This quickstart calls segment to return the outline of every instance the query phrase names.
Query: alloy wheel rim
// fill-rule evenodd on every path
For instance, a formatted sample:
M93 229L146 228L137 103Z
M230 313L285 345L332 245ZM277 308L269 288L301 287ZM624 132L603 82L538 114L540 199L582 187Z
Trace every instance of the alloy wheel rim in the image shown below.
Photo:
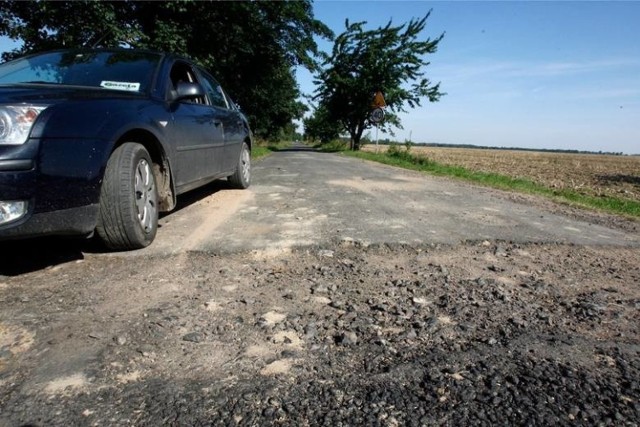
M138 219L144 231L147 233L152 230L157 208L155 186L150 165L145 159L141 159L138 163L135 173L135 199Z
M249 151L245 148L243 151L241 160L242 166L242 175L245 182L249 182L250 176L250 155Z

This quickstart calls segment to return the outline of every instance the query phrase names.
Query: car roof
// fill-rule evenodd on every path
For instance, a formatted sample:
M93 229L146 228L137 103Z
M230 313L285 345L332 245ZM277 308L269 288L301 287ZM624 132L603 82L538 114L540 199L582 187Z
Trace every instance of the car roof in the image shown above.
M151 50L141 49L119 48L85 48L82 47L78 48L66 48L47 50L38 51L30 52L22 57L54 53L73 52L77 52L88 53L93 52L97 53L102 52L138 52L142 53L159 55L164 56L172 56L171 54L164 52Z
M97 53L102 52L137 52L147 54L159 55L160 57L166 59L181 60L198 65L193 59L183 55L162 51L148 49L128 48L88 48L80 47L78 48L66 48L49 50L45 50L34 52L15 58L18 59L39 55L53 53L69 52L88 53L93 52Z

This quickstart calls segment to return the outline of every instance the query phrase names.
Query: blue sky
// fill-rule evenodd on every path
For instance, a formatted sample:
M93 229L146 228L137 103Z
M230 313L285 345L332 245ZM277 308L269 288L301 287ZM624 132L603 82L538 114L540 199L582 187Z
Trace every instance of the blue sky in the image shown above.
M396 25L423 16L432 8L423 36L433 38L446 31L437 53L428 56L427 78L441 83L441 90L447 93L438 103L426 103L402 116L404 129L396 131L395 139L402 141L411 137L414 142L431 142L536 148L550 148L640 153L640 2L437 2L415 1L316 1L314 5L315 17L324 22L337 34L344 30L344 20L369 22L367 28L376 28L387 23L390 18ZM303 92L313 93L312 77L305 70L297 70L298 81ZM332 43L320 42L321 49L330 51Z
M422 16L433 9L423 36L433 38L446 31L437 53L428 56L427 78L441 83L441 90L447 93L438 103L428 103L401 116L404 128L396 131L395 139L401 141L410 138L415 142L430 142L535 148L551 148L619 152L640 154L640 2L560 2L507 2L337 1L316 0L314 4L315 17L324 22L337 34L344 30L344 20L368 22L368 29L384 25L391 19L397 25ZM312 76L306 70L296 70L301 90L308 94L313 92ZM8 50L14 45L0 37L0 51ZM332 43L320 40L322 50L330 51Z

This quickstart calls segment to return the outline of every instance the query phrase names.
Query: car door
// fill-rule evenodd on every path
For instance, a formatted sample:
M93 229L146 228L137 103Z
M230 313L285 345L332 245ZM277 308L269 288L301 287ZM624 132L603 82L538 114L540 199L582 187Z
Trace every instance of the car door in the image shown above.
M236 105L222 89L220 89L224 94L232 114L233 127L231 132L226 132L225 135L224 155L228 162L233 166L237 165L243 143L247 137L248 127L246 126L244 117Z
M210 103L216 107L219 117L223 124L224 142L224 147L221 159L221 172L232 173L237 165L241 147L243 124L240 114L233 108L220 85L211 75L201 70L203 85L207 94Z
M197 186L198 182L218 176L221 171L224 146L224 121L216 108L208 103L205 97L177 101L172 108L173 119L172 128L172 136L176 149L176 167L174 172L180 192ZM174 88L181 81L202 84L191 66L183 62L175 62L170 74L171 84Z

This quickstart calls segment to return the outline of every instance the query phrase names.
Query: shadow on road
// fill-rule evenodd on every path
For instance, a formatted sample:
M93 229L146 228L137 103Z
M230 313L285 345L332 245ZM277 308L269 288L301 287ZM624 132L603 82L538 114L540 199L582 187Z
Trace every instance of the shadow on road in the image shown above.
M163 218L169 216L199 201L220 191L233 189L227 180L218 180L211 183L188 192L179 196L178 195L176 207L171 212L161 213L159 217Z
M84 259L86 254L96 254L113 252L106 248L96 239L56 237L43 237L23 240L7 241L0 241L0 276L15 276L45 269L50 267ZM173 211L160 214L161 218L169 216L219 191L231 189L229 183L223 180L214 182L179 196L176 207ZM162 233L161 226L157 233Z
M82 239L74 239L50 237L44 238L36 238L25 240L0 242L0 275L9 276L14 276L44 269L53 266L84 259L84 252L89 252L89 246L95 246L94 242Z
M319 150L313 147L302 145L293 145L295 146L285 148L273 149L274 152L319 152Z

